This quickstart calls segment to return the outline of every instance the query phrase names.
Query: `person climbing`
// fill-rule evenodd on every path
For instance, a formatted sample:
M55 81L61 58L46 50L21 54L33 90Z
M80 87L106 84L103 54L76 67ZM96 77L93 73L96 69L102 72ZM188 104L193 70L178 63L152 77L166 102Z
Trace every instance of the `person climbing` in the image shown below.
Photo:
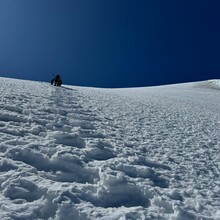
M51 81L51 85L57 86L61 86L62 85L62 81L60 76L58 73Z

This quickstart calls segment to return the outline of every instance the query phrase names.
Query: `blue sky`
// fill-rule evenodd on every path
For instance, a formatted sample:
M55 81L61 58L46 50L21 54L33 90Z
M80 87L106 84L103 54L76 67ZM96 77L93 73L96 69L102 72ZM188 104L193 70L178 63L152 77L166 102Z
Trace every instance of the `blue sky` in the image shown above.
M219 26L220 20L220 0L214 0L109 0L4 0L0 0L0 76L50 82L52 74L60 73L65 84L101 87L122 87L147 86L196 81L216 78L220 78L220 30Z

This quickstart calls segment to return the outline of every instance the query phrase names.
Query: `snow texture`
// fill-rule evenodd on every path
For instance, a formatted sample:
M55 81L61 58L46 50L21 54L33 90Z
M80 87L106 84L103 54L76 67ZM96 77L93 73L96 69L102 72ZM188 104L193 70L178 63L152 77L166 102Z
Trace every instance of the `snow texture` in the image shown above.
M45 83L4 78L0 78L1 86L0 109L0 220L30 220L34 219L63 220L71 220L75 219L84 220L92 219L111 220L161 219L182 220L205 219L203 220L220 219L220 95L220 81L218 80L144 88L116 89L103 89L71 86L55 87Z

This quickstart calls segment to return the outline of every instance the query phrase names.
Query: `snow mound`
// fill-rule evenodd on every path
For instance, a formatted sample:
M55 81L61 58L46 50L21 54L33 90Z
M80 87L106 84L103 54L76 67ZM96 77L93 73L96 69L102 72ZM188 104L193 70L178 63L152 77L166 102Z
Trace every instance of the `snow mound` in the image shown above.
M216 88L220 89L220 80L209 80L208 82L215 88Z
M211 80L200 82L199 85L204 88L209 89L214 89L219 90L220 88L220 80L214 79L216 80Z
M1 82L0 117L0 211L0 219L17 219L70 220L75 219L84 220L95 219L106 220L167 219L176 220L211 219L215 220L220 219L220 165L219 160L220 138L220 100L219 95L220 81L216 80L156 87L124 89L102 89L70 86L56 87L46 83L0 78Z

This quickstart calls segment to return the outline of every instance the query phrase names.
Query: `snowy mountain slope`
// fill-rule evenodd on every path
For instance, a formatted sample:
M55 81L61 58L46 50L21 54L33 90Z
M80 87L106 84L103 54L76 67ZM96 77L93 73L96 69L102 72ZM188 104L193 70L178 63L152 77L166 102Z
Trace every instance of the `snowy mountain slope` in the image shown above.
M63 88L57 88L44 83L1 78L0 118L0 219L59 219L63 220L82 219L174 219L178 220L205 219L220 219L220 161L219 157L220 145L220 85L219 80L156 87L124 89L104 89L67 86Z

